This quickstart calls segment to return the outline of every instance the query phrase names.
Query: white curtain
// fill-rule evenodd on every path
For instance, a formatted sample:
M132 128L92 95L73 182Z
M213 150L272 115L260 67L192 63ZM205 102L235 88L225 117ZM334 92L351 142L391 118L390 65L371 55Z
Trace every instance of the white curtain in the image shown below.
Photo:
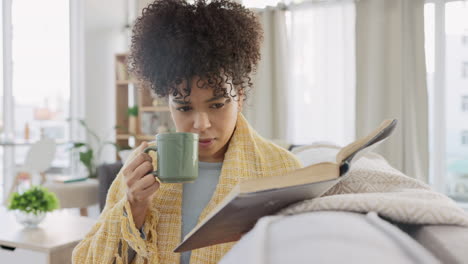
M243 112L253 127L263 136L270 139L274 139L285 140L287 136L287 113L288 107L287 103L288 89L288 70L287 47L285 15L285 11L280 8L268 7L256 11L264 31L264 38L261 49L261 59L257 69L257 73L253 76L253 88L250 92Z
M287 92L292 95L290 99L290 110L288 117L290 132L289 139L298 144L308 144L315 141L330 141L344 146L354 140L355 136L355 33L355 5L353 1L316 1L290 6L290 16L288 28L289 36L289 56L291 68L290 84Z
M356 114L356 135L360 137L365 135L379 124L385 118L397 118L399 122L398 127L386 143L381 145L378 151L395 167L408 175L427 182L428 178L428 110L424 48L424 0L361 0L356 2L356 53L357 63Z
M330 141L344 145L354 140L355 63L354 28L355 16L354 1L331 1L329 2L316 2L292 5L286 10L281 6L258 10L258 14L264 30L264 40L261 52L262 56L257 73L254 77L254 86L248 99L248 104L244 112L247 118L256 130L265 137L297 144L307 144L317 141Z

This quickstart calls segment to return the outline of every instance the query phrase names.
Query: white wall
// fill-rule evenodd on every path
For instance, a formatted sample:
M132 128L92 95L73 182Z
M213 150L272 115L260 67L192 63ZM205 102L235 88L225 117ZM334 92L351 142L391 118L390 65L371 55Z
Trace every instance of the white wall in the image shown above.
M126 21L126 12L127 0L85 0L85 7L85 82L85 119L89 126L99 135L104 136L115 126L115 84L114 57L115 53L127 52L125 33L123 29ZM110 162L115 160L115 150L109 146L103 154L103 160ZM111 133L109 140L114 140L114 133Z
M137 2L137 6L138 10L141 10L151 3L155 1L151 0L136 0ZM138 12L137 15L138 17L140 14L140 12Z

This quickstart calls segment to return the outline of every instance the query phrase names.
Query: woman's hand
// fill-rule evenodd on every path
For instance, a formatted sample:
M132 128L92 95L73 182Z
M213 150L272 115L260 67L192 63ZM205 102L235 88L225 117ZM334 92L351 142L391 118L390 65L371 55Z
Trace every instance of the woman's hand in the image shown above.
M123 171L125 181L128 188L127 191L127 198L131 206L132 213L134 222L137 228L140 229L144 222L148 209L151 204L152 198L154 194L158 189L160 185L158 181L156 180L154 175L150 174L153 170L152 161L151 157L142 151L149 145L145 142L144 142L136 149L137 155L126 167Z

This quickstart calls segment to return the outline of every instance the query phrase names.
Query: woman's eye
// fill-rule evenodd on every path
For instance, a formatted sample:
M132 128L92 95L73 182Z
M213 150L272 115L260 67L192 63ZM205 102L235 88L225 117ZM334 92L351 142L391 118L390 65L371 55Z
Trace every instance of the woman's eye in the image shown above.
M184 107L180 107L175 110L177 110L182 112L186 112L190 110L190 107L186 106L182 106Z
M223 107L224 105L224 103L215 103L217 104L213 104L211 107L211 108L218 109Z

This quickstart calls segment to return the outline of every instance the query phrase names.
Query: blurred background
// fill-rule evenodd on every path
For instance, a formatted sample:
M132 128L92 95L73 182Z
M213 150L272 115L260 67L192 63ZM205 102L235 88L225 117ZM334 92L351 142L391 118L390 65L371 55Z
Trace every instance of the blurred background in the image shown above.
M399 126L389 142L378 149L394 167L429 184L435 189L448 195L465 207L468 200L468 1L432 0L405 1L401 0L296 0L238 0L258 15L265 32L261 61L254 78L254 85L244 113L260 134L286 147L325 141L343 146L368 133L386 118L398 118ZM65 176L75 179L91 176L100 164L111 164L125 157L125 150L144 140L152 140L156 133L174 130L165 101L156 99L125 71L132 23L150 1L142 0L84 0L80 1L60 0L2 0L1 13L2 28L0 80L3 84L0 94L0 189L2 200L6 199L19 166L24 164L32 145L43 138L53 139L57 148L46 174ZM92 156L92 169L83 161Z

